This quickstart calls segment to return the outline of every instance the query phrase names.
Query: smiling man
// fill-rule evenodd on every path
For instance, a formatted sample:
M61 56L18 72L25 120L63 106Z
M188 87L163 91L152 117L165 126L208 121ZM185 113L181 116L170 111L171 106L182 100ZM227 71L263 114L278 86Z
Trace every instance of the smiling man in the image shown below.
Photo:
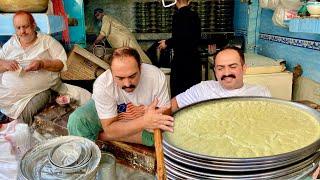
M240 48L228 46L223 49L216 54L214 62L214 69L216 77L218 81L211 80L209 81L204 81L198 84L193 86L189 89L173 98L171 101L172 107L172 111L174 111L190 104L205 100L212 99L228 97L237 96L262 96L269 97L271 96L269 91L266 87L255 85L244 84L243 80L243 76L245 73L246 68L244 55Z
M148 64L141 63L139 53L134 49L128 47L124 47L115 50L110 58L111 68L98 77L94 84L92 100L88 102L85 106L78 108L75 112L70 115L68 123L68 130L70 135L78 135L93 140L97 139L107 141L121 141L141 144L153 146L153 134L149 132L154 129L159 128L165 131L173 131L173 117L163 114L166 110L170 110L170 102L165 75L156 67Z

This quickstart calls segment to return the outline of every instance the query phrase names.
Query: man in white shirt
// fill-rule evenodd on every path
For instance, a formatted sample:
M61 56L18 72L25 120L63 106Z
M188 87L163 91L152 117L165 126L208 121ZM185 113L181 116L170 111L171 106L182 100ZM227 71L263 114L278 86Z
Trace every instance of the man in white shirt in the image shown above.
M50 36L36 32L36 24L34 19L29 12L21 11L17 11L13 18L13 22L16 33L5 43L0 51L0 123L4 123L8 122L8 119L21 119L30 125L33 119L33 115L39 111L50 99L50 88L59 89L61 85L61 81L59 77L59 72L67 69L66 63L67 57L65 51L60 43Z
M70 135L75 135L85 137L92 140L115 141L121 141L141 144L153 146L153 134L148 131L158 128L165 131L173 131L173 117L164 114L166 110L170 110L170 102L166 80L164 73L156 67L145 63L141 63L140 57L138 53L134 48L124 47L115 50L110 58L111 62L110 69L106 71L97 78L94 84L92 99L86 105L79 108L69 116L67 127Z
M186 106L190 104L205 100L212 99L228 97L237 96L261 96L270 97L271 95L269 91L266 87L255 85L244 84L243 80L243 76L245 72L246 68L244 55L240 48L234 47L226 47L217 53L214 60L214 69L216 77L218 81L211 80L209 81L203 81L198 84L193 86L184 92L178 95L171 100L172 107L172 111L176 111L178 109Z
M94 11L94 15L96 19L102 21L102 26L100 32L100 33L94 42L94 44L95 44L106 38L108 42L112 47L113 48L119 48L125 46L131 47L137 50L138 51L141 58L142 62L151 64L151 60L149 58L142 49L138 43L135 37L129 29L124 25L114 18L108 15L104 14L103 9L97 7Z

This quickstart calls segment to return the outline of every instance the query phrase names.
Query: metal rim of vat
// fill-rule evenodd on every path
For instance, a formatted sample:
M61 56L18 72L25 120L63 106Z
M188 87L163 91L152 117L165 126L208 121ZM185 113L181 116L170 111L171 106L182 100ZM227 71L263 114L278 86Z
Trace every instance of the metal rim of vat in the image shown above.
M289 178L293 178L297 177L302 178L302 175L307 175L303 173L306 171L311 171L315 170L317 166L314 162L319 160L320 153L316 153L306 159L294 164L281 169L274 170L268 171L263 171L253 172L245 174L229 173L225 173L220 171L220 174L218 171L210 173L206 172L203 172L188 168L184 167L169 159L165 159L166 171L169 177L171 177L174 179L178 178L189 179L255 179L259 178L259 179L282 178L286 179Z
M186 158L180 155L171 152L164 148L164 155L167 157L171 158L184 165L189 166L191 163L193 167L200 168L206 170L224 171L231 172L247 172L264 170L273 169L280 167L282 167L293 163L303 159L300 156L294 159L285 160L281 160L276 162L271 163L253 164L223 164L219 162L203 162L195 160L191 160L190 158Z
M163 145L170 149L172 149L179 152L187 157L191 157L195 159L201 159L205 161L231 162L232 163L257 163L273 162L287 159L298 156L307 157L317 151L320 147L320 138L311 144L302 148L289 152L281 154L269 156L249 158L235 158L217 157L200 154L189 152L191 151L184 150L173 145L168 142L167 139L166 133L163 133ZM212 99L192 104L180 109L173 114L174 115L190 107L203 103L212 102L233 101L237 100L240 101L268 101L282 104L291 106L297 108L306 112L316 118L320 123L320 113L313 109L304 105L298 103L286 101L279 99L274 98L258 97L232 97L230 98Z

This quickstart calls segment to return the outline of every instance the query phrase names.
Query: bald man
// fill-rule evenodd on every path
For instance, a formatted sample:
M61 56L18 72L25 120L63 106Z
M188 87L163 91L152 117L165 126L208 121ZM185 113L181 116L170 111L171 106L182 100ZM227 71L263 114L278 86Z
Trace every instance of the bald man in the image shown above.
M17 11L13 18L13 22L16 33L5 43L0 51L0 124L6 123L13 119L20 119L31 125L33 120L33 116L50 100L50 88L59 89L62 85L59 75L60 71L66 70L67 66L66 65L67 56L64 49L60 43L50 36L37 32L36 31L36 24L32 15L28 12L22 11Z

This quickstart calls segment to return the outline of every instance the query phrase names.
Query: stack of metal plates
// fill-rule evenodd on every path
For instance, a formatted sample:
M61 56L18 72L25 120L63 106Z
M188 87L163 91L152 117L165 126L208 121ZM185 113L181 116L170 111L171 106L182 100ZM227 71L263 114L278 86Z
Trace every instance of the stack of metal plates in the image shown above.
M315 136L315 140L310 144L298 149L283 153L273 155L250 157L219 157L197 152L178 146L178 139L173 138L174 134L167 132L163 134L163 144L167 177L170 179L243 179L271 179L276 178L287 179L291 178L298 179L310 174L316 168L320 158L320 153L318 150L320 147L320 140L318 136L318 132L314 132ZM199 108L207 108L210 104L211 114L217 115L213 109L216 108L213 104L224 103L227 109L228 102L242 102L244 104L247 102L269 102L269 104L277 104L283 108L279 111L286 109L283 107L290 107L291 111L296 110L301 111L302 114L307 114L314 118L316 128L318 129L320 118L320 114L315 110L300 104L278 99L255 97L239 97L235 98L228 98L204 101L187 106L174 113L174 117L178 117L178 113L182 114L191 109L200 114L205 113ZM184 130L175 129L175 133L182 132L186 134L187 139L199 137L198 142L205 140L200 138L199 134L205 136L202 131L196 132L192 131L193 127L198 127L196 123L204 123L199 119L195 120L195 116L180 116L175 123L175 127L183 127ZM207 144L214 144L216 141L208 141ZM212 120L206 122L213 124ZM201 127L208 127L207 124ZM191 146L196 147L197 143ZM217 116L222 119L226 119L219 116ZM186 117L192 118L187 120ZM197 142L193 140L189 142ZM254 104L259 106L259 103ZM205 144L205 142L200 143Z
M20 169L18 179L86 179L93 179L96 174L101 157L101 153L99 147L93 142L85 138L73 136L62 136L44 142L37 146L29 150L23 157L20 164Z

